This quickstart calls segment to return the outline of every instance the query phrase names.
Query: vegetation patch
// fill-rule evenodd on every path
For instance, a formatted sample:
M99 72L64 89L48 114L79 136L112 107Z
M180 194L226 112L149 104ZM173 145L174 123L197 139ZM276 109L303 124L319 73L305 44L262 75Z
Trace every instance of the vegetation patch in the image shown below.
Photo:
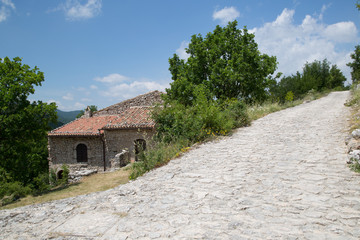
M115 187L121 184L126 184L129 180L129 176L130 172L129 169L123 168L117 171L101 173L96 174L89 176L83 177L80 182L72 184L66 185L58 186L50 190L46 194L38 195L27 195L26 197L22 198L17 201L7 205L0 207L0 209L8 209L34 204L61 199L67 198L99 191L104 191Z

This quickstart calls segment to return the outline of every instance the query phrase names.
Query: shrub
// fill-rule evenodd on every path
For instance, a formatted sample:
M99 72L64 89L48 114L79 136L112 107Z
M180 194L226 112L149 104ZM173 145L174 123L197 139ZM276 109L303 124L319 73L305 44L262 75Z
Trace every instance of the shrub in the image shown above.
M150 147L145 151L141 151L138 155L138 159L139 161L132 164L131 169L130 179L135 179L151 169L159 167L165 164L173 158L179 155L182 149L186 148L190 142L184 138L179 140L179 138L175 141L170 142L159 140L149 145Z
M286 94L285 99L286 102L292 102L294 99L294 95L292 91L288 91Z
M68 183L69 175L69 171L70 173L68 166L64 164L63 164L61 168L62 170L62 179L58 179L60 184L60 185L64 185Z
M208 137L209 133L216 135L224 135L220 133L228 133L231 129L248 124L249 120L248 118L245 104L237 99L221 101L216 101L212 99L208 99L204 89L202 86L197 86L195 90L194 90L196 98L193 100L193 104L186 106L176 101L167 102L163 107L157 107L153 113L153 118L157 125L157 138L167 142L171 142L179 138L183 138L193 142L201 141Z
M58 184L56 173L56 169L50 169L49 177L49 181L50 185L55 186L59 185Z
M51 188L50 184L49 183L49 175L48 173L45 173L41 174L35 178L34 177L33 184L33 194L36 195L42 194L48 192Z
M30 194L32 190L31 189L29 186L24 186L19 182L15 181L17 182L1 183L0 186L0 192L1 204L2 206L13 202L17 200L22 197L24 197L29 194Z

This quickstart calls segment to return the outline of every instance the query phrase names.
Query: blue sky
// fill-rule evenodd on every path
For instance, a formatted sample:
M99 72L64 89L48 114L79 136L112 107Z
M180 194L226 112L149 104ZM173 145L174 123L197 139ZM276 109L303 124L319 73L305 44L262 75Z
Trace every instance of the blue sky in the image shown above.
M36 92L30 99L57 103L59 109L67 111L81 109L89 105L97 105L99 109L132 97L154 90L163 90L169 86L171 76L168 70L168 59L176 52L183 58L187 58L184 49L193 34L205 35L219 25L223 26L228 21L237 20L241 29L244 25L253 33L262 53L278 56L278 71L289 75L301 70L305 62L327 58L332 64L337 64L350 82L350 70L346 65L354 48L359 42L359 33L360 13L355 7L355 0L292 0L254 0L250 1L242 0L233 1L221 0L187 0L183 1L161 0L123 0L119 1L103 0L0 0L0 58L7 56L11 58L18 56L22 58L24 63L32 67L37 66L45 73L45 80L41 87L36 88Z

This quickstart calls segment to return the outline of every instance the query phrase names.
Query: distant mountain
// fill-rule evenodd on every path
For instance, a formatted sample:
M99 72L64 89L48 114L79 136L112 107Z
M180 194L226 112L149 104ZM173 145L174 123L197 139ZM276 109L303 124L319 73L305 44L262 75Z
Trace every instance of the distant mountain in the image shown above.
M64 123L65 124L69 122L74 120L76 117L81 111L82 110L78 110L66 112L65 111L57 110L58 120L59 121Z
M51 129L54 129L59 127L76 119L76 117L81 111L82 110L78 110L66 112L65 111L57 110L58 120L56 124L50 124Z

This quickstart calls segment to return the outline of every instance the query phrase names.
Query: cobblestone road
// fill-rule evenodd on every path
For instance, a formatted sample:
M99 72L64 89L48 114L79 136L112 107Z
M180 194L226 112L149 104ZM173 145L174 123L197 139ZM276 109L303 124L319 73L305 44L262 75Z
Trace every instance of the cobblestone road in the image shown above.
M360 239L360 176L350 171L346 164L346 150L344 142L346 122L349 112L343 104L348 96L347 92L331 94L325 98L269 115L254 122L252 126L240 129L230 137L217 141L204 144L165 166L149 173L135 181L107 191L11 210L0 211L0 239L154 239L325 239Z

